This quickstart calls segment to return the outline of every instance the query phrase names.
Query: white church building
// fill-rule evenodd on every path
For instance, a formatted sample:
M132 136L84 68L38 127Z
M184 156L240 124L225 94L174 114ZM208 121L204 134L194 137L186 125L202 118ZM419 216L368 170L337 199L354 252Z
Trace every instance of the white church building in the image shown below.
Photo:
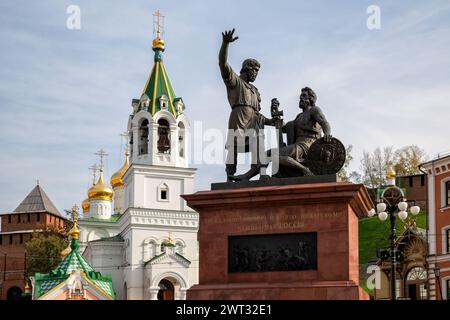
M149 300L158 299L185 299L187 289L198 282L198 246L197 235L199 218L197 213L188 207L180 195L193 193L195 169L188 167L186 132L189 130L189 122L184 113L185 108L182 99L176 96L163 63L164 42L161 38L158 24L157 37L153 40L154 64L140 99L132 99L133 111L128 120L129 144L125 157L124 165L110 179L111 187L105 181L101 164L99 178L88 191L88 197L82 204L84 215L79 221L80 232L80 246L84 256L93 268L104 274L111 274L117 299Z

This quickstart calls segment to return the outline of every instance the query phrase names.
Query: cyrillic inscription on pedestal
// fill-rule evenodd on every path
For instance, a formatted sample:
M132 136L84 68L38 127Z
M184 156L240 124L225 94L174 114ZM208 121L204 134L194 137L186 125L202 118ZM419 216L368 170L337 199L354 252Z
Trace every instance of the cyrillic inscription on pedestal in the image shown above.
M312 232L310 233L270 234L263 235L231 236L228 237L228 273L245 272L289 271L317 270L317 233Z

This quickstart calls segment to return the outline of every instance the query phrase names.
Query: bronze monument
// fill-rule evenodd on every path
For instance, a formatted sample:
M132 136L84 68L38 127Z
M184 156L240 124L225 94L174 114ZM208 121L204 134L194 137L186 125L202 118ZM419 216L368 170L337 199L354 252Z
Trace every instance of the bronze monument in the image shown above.
M302 111L295 119L284 125L281 117L284 113L278 110L279 104L278 99L272 99L271 108L272 119L266 118L260 111L261 98L258 89L251 83L255 81L260 68L259 62L252 58L244 60L239 77L227 62L229 44L239 38L233 36L235 30L222 32L222 43L219 54L219 64L223 80L226 86L228 100L232 110L228 122L228 133L225 147L227 151L226 165L227 181L247 181L260 173L260 179L266 179L271 178L265 173L271 157L276 169L273 176L277 178L331 174L337 173L342 167L345 161L345 148L339 140L331 136L331 128L322 111L316 104L317 97L314 91L308 87L302 88L299 104ZM264 125L275 126L279 131L279 148L264 152ZM250 170L243 174L235 176L237 164L237 154L251 151L252 163ZM287 145L283 143L282 132L287 134ZM324 137L320 138L323 130Z

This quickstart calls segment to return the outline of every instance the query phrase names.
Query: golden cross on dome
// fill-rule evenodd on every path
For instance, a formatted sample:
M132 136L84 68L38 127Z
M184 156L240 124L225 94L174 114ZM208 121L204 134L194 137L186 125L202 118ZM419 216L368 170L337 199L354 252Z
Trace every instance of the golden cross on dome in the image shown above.
M94 154L97 155L100 157L100 171L103 171L104 164L103 163L103 158L109 155L102 149L101 149L96 153Z
M77 224L78 218L78 211L79 209L77 205L75 204L72 208L72 212L71 210L72 215L72 219L74 224Z
M154 28L156 28L157 39L158 38L160 38L163 28L164 15L163 17L158 9L153 15L154 17ZM156 22L155 20L156 17Z
M92 182L93 186L96 182L96 175L99 169L100 168L96 165L98 164L96 164L92 165L92 166L88 168L91 174L92 171L93 183Z
M124 138L125 142L125 152L127 156L129 149L129 140L130 136L129 132L125 132L119 135L123 138Z

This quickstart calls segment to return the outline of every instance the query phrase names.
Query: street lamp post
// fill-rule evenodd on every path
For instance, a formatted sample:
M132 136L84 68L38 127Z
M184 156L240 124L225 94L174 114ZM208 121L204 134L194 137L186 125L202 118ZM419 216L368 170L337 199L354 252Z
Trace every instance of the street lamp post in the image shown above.
M437 284L439 289L440 297L441 301L443 299L441 286L440 281L440 268L437 266L436 266L433 271L434 271L435 276L437 280Z
M395 241L397 237L396 232L396 213L402 221L406 220L408 214L407 210L408 206L402 190L395 185L395 173L390 167L386 175L388 186L383 191L380 198L380 202L376 206L377 209L371 209L368 213L369 218L378 215L378 217L381 221L385 221L389 216L390 220L390 249L389 256L391 263L391 273L390 282L391 300L396 300L396 270L397 258L396 245ZM420 208L417 206L412 206L410 209L411 214L416 215L420 212Z
M391 232L390 230L391 250L391 280L390 278L391 284L391 300L395 300L396 298L396 247L395 243L396 237L396 225L395 206L389 206L388 209L390 220L390 226Z

